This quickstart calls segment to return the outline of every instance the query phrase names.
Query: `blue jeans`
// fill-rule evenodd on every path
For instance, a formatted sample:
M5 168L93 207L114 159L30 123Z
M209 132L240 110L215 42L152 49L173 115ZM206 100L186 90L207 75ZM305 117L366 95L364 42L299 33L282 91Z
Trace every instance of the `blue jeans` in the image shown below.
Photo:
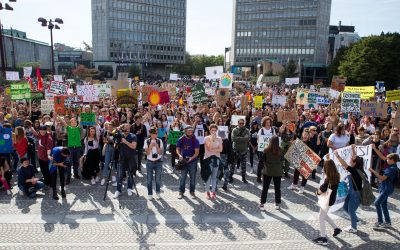
M107 144L106 146L104 158L103 173L103 178L108 178L109 172L109 167L113 168L112 167L114 166L110 166L110 164L112 160L112 158L111 158L114 154L114 146L112 145Z
M230 174L230 173L228 165L228 154L223 154L219 155L221 156L221 163L223 167L224 175L224 184L227 184L229 180Z
M350 179L349 184L350 188L349 189L349 193L346 198L345 201L343 208L349 215L351 219L351 225L353 229L357 229L357 223L358 217L357 219L356 211L360 204L360 193L357 191L355 191L352 185L352 181Z
M70 179L71 177L71 165L73 166L73 169L74 175L79 175L79 162L81 155L81 147L75 147L73 148L69 148L70 154L70 163L72 164L67 167L66 171L66 175L67 179Z
M196 159L186 165L186 169L185 167L181 172L179 190L179 191L182 195L185 191L186 179L188 173L189 173L190 181L190 193L194 193L195 191L196 182L197 164L198 160Z
M220 164L221 164L221 160L215 157L213 157L210 160L209 168L211 169L211 173L206 183L205 187L207 192L210 190L210 184L211 186L211 192L215 192L217 184L217 176Z
M136 171L136 166L137 160L135 156L133 157L120 157L120 163L118 167L117 180L117 191L122 192L122 182L123 176L126 170L128 173L128 178L127 189L132 189L134 182L133 175Z
M161 181L162 165L162 161L158 161L154 162L147 160L146 166L147 172L147 183L148 195L153 195L153 184L152 186L153 180L153 172L155 173L156 191L157 195L158 194L160 193Z
M21 185L18 186L20 190L24 192L25 195L31 198L35 198L36 196L36 192L29 192L29 188L33 187L37 190L44 188L45 184L43 182L39 181L37 181L37 182L34 186L25 184Z
M378 221L379 223L383 223L383 215L385 218L385 222L390 223L391 223L391 221L388 210L387 203L388 198L392 192L381 192L374 202L376 209L378 217Z

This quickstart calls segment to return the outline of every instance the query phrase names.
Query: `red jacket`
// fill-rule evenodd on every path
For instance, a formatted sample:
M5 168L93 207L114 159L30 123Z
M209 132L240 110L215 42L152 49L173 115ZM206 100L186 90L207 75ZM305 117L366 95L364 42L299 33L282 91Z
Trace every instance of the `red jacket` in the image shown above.
M37 149L38 154L38 158L43 161L48 161L48 155L47 151L52 149L54 146L53 140L51 135L47 133L43 136L39 134L38 136Z
M16 141L14 144L14 147L19 156L19 157L23 157L27 154L28 150L28 141L26 137L23 137L20 141Z

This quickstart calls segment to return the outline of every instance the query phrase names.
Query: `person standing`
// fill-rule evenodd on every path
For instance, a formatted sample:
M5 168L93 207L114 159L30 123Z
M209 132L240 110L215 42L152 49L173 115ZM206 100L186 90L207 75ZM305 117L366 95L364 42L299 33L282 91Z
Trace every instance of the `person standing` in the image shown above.
M269 116L262 118L262 128L258 131L257 138L258 141L260 137L272 138L272 136L278 135L277 128L273 127L272 126L272 120ZM263 160L264 158L262 154L263 154L263 149L258 149L259 163L258 162L257 173L257 182L260 183L262 182L261 178L262 172L263 166L264 168Z
M70 162L73 166L74 178L78 180L82 178L80 176L79 173L79 162L81 155L82 145L81 141L82 137L82 130L80 126L79 128L76 118L71 118L70 120L70 124L67 128L67 146L70 152ZM71 166L70 166L66 168L67 176L67 183L69 183L71 178Z
M258 146L257 141L258 131L259 131L257 122L253 120L252 124L251 125L250 135L249 148L250 158L251 172L257 172L257 171L253 169L254 157L257 153Z
M39 131L37 141L38 157L40 169L44 179L44 183L46 186L50 186L50 177L48 161L49 161L48 156L51 152L52 148L54 147L54 143L50 134L47 133L46 126L41 125Z
M178 156L180 161L186 161L185 167L181 171L179 190L179 194L178 199L182 199L184 195L187 175L189 172L190 182L190 189L189 189L191 197L194 199L196 198L195 191L196 182L197 164L199 154L200 150L200 146L199 142L193 134L193 127L188 125L185 129L185 135L178 140L176 148L176 152Z
M53 198L54 200L58 200L59 198L57 194L57 190L56 186L57 182L57 171L60 179L61 193L62 198L66 198L66 195L64 187L65 177L65 170L69 164L67 161L69 156L70 156L70 152L68 148L66 147L58 146L60 147L54 147L51 151L50 155L48 155L48 159L50 160L49 169L51 184L51 186L53 190Z
M232 137L233 146L233 150L241 166L241 170L242 180L244 183L248 183L246 179L246 167L247 155L249 140L250 133L249 131L245 126L245 121L244 119L240 119L239 118L238 123L239 126L233 129L231 139ZM231 170L230 181L232 181L233 171L234 173L235 164L232 164Z
M204 146L205 140L204 142L206 136L209 134L209 130L206 124L203 123L201 114L196 114L195 116L195 120L193 125L194 129L194 135L199 142L200 148L199 154L200 166L203 166L203 163L205 151L205 144Z
M150 131L150 138L145 141L144 145L144 149L146 153L147 159L146 167L147 171L147 179L148 199L153 201L153 177L155 174L156 190L156 195L157 199L160 199L161 176L162 172L162 163L163 155L164 149L163 151L164 146L162 140L157 137L158 132L156 127L151 127Z
M147 130L145 126L143 125L142 120L142 116L138 113L134 116L135 122L131 128L131 133L133 133L137 138L137 145L136 149L137 153L137 164L138 172L142 173L141 172L141 165L143 152L143 148L145 139L147 136Z
M91 184L94 185L98 182L99 182L99 178L97 175L99 172L100 155L99 146L99 141L97 133L95 127L89 127L87 136L84 140L84 156L85 158L82 171L82 177L85 179L91 179Z

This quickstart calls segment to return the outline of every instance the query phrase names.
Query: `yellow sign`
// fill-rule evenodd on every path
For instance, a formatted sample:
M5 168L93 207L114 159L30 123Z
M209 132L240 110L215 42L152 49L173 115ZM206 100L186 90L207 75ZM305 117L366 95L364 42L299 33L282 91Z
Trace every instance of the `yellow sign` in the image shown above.
M255 96L254 99L254 106L256 109L261 108L262 108L263 96Z
M359 93L362 100L363 99L368 99L375 96L375 86L366 86L360 87L350 86L346 86L344 92L351 93Z
M385 101L387 102L396 101L400 100L400 90L395 90L391 91L386 91L386 99Z

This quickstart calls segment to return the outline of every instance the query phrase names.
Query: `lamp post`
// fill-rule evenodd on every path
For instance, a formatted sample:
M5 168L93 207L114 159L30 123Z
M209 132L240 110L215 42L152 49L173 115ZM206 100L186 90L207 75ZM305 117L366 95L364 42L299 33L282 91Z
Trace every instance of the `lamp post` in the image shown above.
M0 58L2 63L1 65L1 69L3 76L5 76L6 68L6 56L4 52L5 48L4 48L5 46L3 36L3 27L0 20ZM0 10L6 10L13 11L13 8L7 3L4 4L0 2ZM9 2L16 2L16 0L9 0Z
M51 41L51 62L52 72L53 76L55 74L54 57L53 38L53 29L60 29L60 27L56 24L54 24L52 23L55 22L59 24L63 24L63 20L59 18L55 18L55 20L50 19L49 21L41 17L42 18L38 18L38 22L41 22L41 26L43 27L47 27L50 31Z

